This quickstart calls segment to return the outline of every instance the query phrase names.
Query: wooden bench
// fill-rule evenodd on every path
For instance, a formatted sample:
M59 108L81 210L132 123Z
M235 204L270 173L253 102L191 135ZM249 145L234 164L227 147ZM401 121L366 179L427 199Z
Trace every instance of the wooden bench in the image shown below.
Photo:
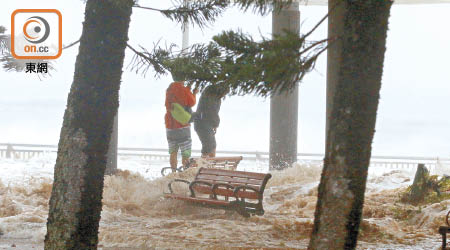
M168 184L169 193L164 194L165 197L187 201L199 205L218 208L235 210L244 217L248 217L252 214L259 215L264 215L263 203L263 193L266 185L272 174L268 174L249 172L208 168L200 168L195 178L192 182L180 179L176 179ZM176 194L173 192L172 185L175 182L180 182L188 184L190 194Z
M442 236L442 249L444 250L448 249L446 247L446 237L447 233L450 233L450 225L449 220L450 210L447 214L445 223L446 221L447 226L440 226L439 228L439 232Z

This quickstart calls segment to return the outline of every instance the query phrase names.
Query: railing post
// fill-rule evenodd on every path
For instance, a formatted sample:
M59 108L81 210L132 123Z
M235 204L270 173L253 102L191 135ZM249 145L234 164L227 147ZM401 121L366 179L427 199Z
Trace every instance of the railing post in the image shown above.
M14 150L12 146L13 145L8 144L6 150L6 158L13 158L11 157L12 155Z
M118 110L115 116L114 120L112 132L111 134L107 157L107 165L105 171L105 175L111 175L115 174L117 170L118 150Z

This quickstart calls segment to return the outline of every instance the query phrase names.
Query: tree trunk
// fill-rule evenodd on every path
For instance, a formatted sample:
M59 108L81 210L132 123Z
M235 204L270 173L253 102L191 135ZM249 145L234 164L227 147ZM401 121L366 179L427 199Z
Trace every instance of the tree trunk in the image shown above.
M87 0L85 15L78 56L76 60L74 79L68 98L68 102L61 131L56 164L54 174L54 182L49 207L49 215L47 223L47 234L45 238L45 249L96 249L98 242L98 230L102 204L103 178L107 160L107 154L113 123L118 107L118 96L127 39L133 0Z
M371 152L371 145L374 133L382 74L389 14L392 1L366 0L330 0L329 30L336 29L338 36L336 42L327 50L335 56L328 62L328 69L334 71L334 76L328 78L328 84L333 86L331 111L329 111L324 166L320 183L313 231L308 249L355 249L362 212L367 175Z
M419 164L417 168L417 169L413 183L411 187L410 198L409 196L409 201L414 204L417 204L423 201L425 197L429 190L428 180L429 176L429 171L426 169L424 164Z
M442 184L447 180L445 178L439 181L431 176L428 170L424 164L418 164L417 170L415 176L413 183L408 189L409 190L402 195L401 200L403 202L409 203L413 205L418 205L426 200L427 196L432 195L433 192L436 192L439 197L441 195L440 190L440 185L446 185Z

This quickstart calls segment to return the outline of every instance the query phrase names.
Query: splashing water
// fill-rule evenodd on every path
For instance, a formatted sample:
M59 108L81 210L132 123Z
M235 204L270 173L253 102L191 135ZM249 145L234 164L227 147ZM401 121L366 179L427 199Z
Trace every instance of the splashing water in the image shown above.
M103 208L99 232L99 248L109 249L124 248L146 249L151 248L176 248L191 249L206 248L217 249L240 248L279 248L306 249L313 224L314 212L317 199L317 187L322 169L318 166L297 163L294 167L280 171L274 171L264 194L264 203L265 215L244 218L236 213L190 205L186 202L163 199L163 192L167 192L167 183L176 178L192 180L198 169L192 168L180 173L174 173L165 177L150 179L130 170L121 170L116 176L105 176L103 199ZM449 201L429 205L419 208L399 203L398 196L411 182L412 177L411 173L392 171L379 176L369 176L358 249L437 249L440 244L440 237L436 232L437 228L443 224ZM22 182L14 181L0 182L0 247L9 247L14 243L17 249L42 248L45 233L52 179L47 176L33 175L38 177L22 178ZM187 186L183 183L174 186L174 192L181 193L187 191Z

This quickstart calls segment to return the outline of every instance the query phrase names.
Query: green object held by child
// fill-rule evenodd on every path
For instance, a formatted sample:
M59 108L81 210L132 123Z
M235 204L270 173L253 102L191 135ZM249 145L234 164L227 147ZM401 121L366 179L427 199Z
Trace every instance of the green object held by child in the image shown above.
M183 106L177 103L172 103L172 107L171 111L170 111L173 118L180 123L184 125L188 124L191 119L191 114L185 110Z

